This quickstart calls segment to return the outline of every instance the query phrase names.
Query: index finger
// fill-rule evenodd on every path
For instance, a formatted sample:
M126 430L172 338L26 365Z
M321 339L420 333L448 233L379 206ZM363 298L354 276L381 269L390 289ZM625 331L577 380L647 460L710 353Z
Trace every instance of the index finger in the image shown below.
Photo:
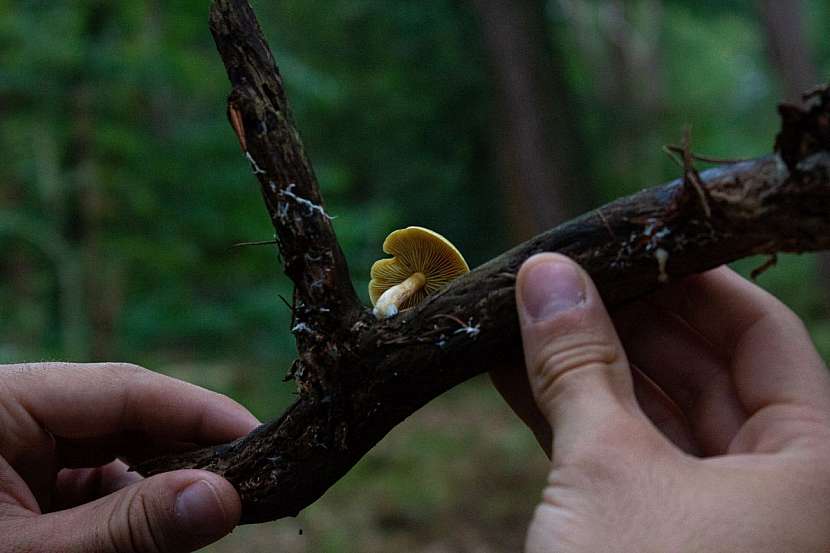
M207 444L229 441L247 433L258 425L258 420L243 407L228 397L134 365L109 363L93 364L39 363L3 367L0 376L13 397L40 426L59 438L80 440L137 431L161 440Z
M767 406L778 404L808 405L824 410L830 410L830 378L824 363L818 354L801 320L778 299L726 267L695 276L679 284L656 294L652 301L659 306L677 314L715 348L727 362L740 401L750 415Z

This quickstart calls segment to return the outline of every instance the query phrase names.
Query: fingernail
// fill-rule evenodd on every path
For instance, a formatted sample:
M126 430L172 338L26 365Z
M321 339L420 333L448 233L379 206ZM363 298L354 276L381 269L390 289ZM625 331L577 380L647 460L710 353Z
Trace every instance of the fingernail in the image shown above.
M569 310L583 303L585 299L585 285L583 277L573 265L564 261L549 261L535 263L523 278L521 292L521 297L525 312L534 321L546 320L561 312Z
M188 533L199 535L214 535L225 530L227 525L225 512L215 488L205 480L199 480L189 485L178 494L175 505L176 516L180 523Z

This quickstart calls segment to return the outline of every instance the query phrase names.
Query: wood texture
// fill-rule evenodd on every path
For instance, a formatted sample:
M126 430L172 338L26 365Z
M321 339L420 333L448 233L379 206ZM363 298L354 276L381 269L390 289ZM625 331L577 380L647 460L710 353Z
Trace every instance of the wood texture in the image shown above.
M240 116L245 129L241 142L253 158L267 207L276 228L287 274L296 284L293 328L301 355L291 371L300 389L297 401L283 415L236 442L151 460L133 468L144 475L182 468L202 468L221 474L237 487L243 502L243 524L293 516L316 500L399 422L439 395L467 379L505 363L522 363L514 298L515 275L522 262L535 253L554 250L573 257L589 271L609 306L615 306L653 291L663 283L749 255L780 252L804 252L830 248L830 91L824 88L813 96L810 109L782 107L783 122L775 154L698 173L686 148L682 178L614 202L538 236L484 264L416 307L388 320L378 321L356 300L343 257L325 212L313 173L289 114L281 79L247 0L216 0L211 11L211 27L233 88L229 106Z

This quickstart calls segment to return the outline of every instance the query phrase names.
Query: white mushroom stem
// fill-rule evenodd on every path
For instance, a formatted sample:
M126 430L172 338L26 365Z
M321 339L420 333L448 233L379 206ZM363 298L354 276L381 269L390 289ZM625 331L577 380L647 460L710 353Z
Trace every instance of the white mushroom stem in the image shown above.
M424 274L420 272L416 272L399 284L390 288L383 293L378 299L373 310L373 314L379 319L391 317L398 314L401 305L409 298L418 291L425 285L426 279Z

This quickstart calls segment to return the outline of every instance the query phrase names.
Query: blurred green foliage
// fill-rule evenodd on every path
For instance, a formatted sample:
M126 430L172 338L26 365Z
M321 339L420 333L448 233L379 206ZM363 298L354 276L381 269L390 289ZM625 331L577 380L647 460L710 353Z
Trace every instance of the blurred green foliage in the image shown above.
M0 1L0 276L0 360L117 358L173 367L195 362L230 363L241 376L204 382L241 391L260 388L259 379L277 383L293 352L282 297L290 297L290 285L281 274L274 246L233 248L235 242L270 239L273 235L254 181L228 127L223 107L228 85L206 25L206 1L114 3L102 1ZM286 80L294 110L363 299L368 271L388 230L412 223L433 227L452 238L475 266L510 245L492 142L495 104L489 68L472 7L449 0L428 0L417 4L376 0L281 1L255 3ZM677 166L659 151L663 144L678 141L684 125L692 126L695 151L729 158L767 153L777 126L774 105L782 90L768 59L753 2L630 2L628 16L633 35L655 53L647 75L637 74L621 85L613 52L604 37L608 3L566 0L548 3L549 35L565 61L565 71L581 126L594 196L607 200L677 176ZM817 288L794 284L813 281L811 263L804 259L789 260L763 279L820 328L826 327ZM830 47L823 39L830 2L807 1L808 44L824 75L830 70ZM286 398L290 389L271 383L264 390Z
M294 354L284 298L292 296L274 246L233 248L236 243L274 237L255 182L224 116L228 83L206 25L207 1L0 0L0 363L44 359L115 359L141 363L229 393L264 417L274 416L291 400L292 388L280 381ZM447 0L284 0L273 2L253 1L285 78L298 125L314 164L357 288L364 299L369 268L389 230L412 224L430 226L451 238L475 266L511 245L495 155L496 92L472 4ZM633 73L620 75L617 54L607 36L611 0L559 0L547 2L548 32L565 65L539 69L565 73L578 120L592 195L605 201L680 175L677 166L660 151L661 145L679 142L684 126L691 125L694 151L720 157L758 156L770 151L778 123L774 106L785 90L768 56L754 1L632 0L624 3L634 47ZM334 501L349 510L350 492L378 494L393 493L405 517L416 518L452 500L457 491L420 486L440 469L431 460L466 456L488 440L416 430L396 472L387 472L383 455L366 460L344 483ZM806 319L823 354L830 355L830 320L812 256L786 256L759 280ZM830 0L805 0L806 43L821 76L830 75ZM340 528L320 540L318 550L338 551ZM761 263L750 259L736 265L745 273ZM450 474L473 474L467 465Z
M292 357L286 309L278 294L290 298L290 286L281 275L274 247L231 248L235 242L272 238L273 234L256 188L225 119L224 100L229 88L205 22L205 2L135 3L126 6L89 2L3 2L0 6L1 190L0 209L26 223L3 229L0 246L4 252L0 275L20 275L25 282L0 286L0 359L92 357L95 310L116 309L107 354L146 362L159 358L213 359L227 357L271 365ZM365 295L367 272L387 231L412 222L440 228L481 260L502 245L498 214L489 218L476 238L478 211L498 211L497 202L481 192L491 186L479 161L486 158L486 94L480 60L465 46L475 40L468 15L447 1L427 10L409 8L391 12L381 2L283 2L260 6L263 22L281 22L271 41L287 79L294 108L361 294ZM82 295L67 321L59 295ZM43 248L33 233L49 232L50 248ZM66 260L79 264L61 283ZM115 285L117 298L94 298ZM72 343L63 340L68 330L76 338Z

